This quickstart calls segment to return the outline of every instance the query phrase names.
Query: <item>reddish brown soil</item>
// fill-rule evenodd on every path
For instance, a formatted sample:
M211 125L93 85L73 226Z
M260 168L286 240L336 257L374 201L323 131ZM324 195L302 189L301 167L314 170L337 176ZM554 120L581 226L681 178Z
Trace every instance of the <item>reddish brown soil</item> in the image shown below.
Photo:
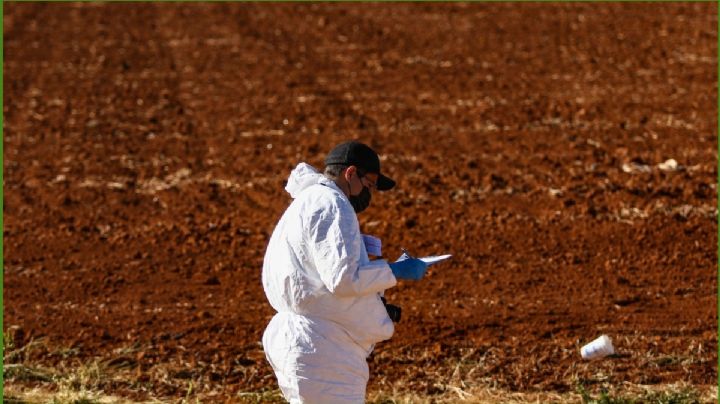
M405 310L393 340L379 344L371 358L371 391L393 387L432 395L457 382L516 390L568 391L576 383L717 383L717 6L713 4L169 4L4 4L4 327L21 326L25 340L42 340L49 349L28 354L31 361L49 366L65 361L124 358L156 397L182 397L189 378L204 388L222 387L222 397L276 386L258 341L273 312L264 297L260 281L261 262L269 235L290 198L282 188L291 168L301 160L319 166L325 153L337 142L354 136L372 145L384 155L383 168L400 183L395 191L374 197L372 209L360 216L364 232L379 235L392 259L403 246L418 254L454 253L452 261L432 268L421 283L403 283L388 292L388 299ZM612 337L620 354L603 362L582 362L578 347L603 333ZM121 395L144 395L142 387L109 382L103 388ZM664 172L657 165L673 157L682 169ZM158 369L166 369L166 379L153 378Z

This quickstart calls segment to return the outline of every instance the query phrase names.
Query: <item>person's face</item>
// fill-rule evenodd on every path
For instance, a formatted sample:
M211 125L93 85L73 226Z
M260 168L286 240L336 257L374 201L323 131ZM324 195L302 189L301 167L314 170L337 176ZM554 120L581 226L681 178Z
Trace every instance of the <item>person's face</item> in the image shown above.
M377 185L378 175L375 173L364 173L355 166L349 166L345 173L345 178L348 184L349 196L354 196L358 195L363 191L363 187L367 187L371 193L377 189Z
M349 181L350 193L353 196L358 195L363 191L363 187L367 187L371 193L377 190L377 185L378 175L375 173L366 173L363 175L360 170L355 168L351 176Z
M377 185L378 175L374 173L364 173L354 166L350 166L346 171L345 176L348 186L348 196L353 207L356 213L360 213L369 207L371 200L371 190L377 189Z

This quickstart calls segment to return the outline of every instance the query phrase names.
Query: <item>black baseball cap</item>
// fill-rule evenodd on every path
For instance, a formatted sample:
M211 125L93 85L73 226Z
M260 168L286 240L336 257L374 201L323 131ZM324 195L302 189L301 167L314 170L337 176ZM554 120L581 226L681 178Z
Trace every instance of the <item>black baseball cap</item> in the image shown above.
M391 189L396 185L395 181L380 173L380 162L377 153L368 146L362 143L355 141L350 141L338 145L329 152L325 159L325 166L339 164L348 166L353 165L368 173L375 173L378 175L377 188L380 192Z

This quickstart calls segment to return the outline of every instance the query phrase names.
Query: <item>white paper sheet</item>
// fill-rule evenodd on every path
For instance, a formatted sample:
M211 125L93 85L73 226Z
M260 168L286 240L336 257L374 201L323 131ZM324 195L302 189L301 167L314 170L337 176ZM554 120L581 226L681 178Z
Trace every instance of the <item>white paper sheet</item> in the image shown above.
M437 255L422 257L417 257L424 262L429 266L446 260L452 257L451 253L444 255ZM411 256L405 250L402 255L398 258L399 259L395 262L404 260L409 258Z
M431 256L429 256L418 258L427 264L429 266L446 260L453 256L449 254L445 255Z

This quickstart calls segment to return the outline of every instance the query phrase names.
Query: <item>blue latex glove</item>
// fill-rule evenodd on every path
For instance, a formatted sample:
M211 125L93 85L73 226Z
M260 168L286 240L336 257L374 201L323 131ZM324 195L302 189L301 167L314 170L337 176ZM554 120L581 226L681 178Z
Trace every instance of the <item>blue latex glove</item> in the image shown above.
M416 258L401 259L403 260L388 264L396 278L400 279L419 280L424 276L427 269L427 264L421 260Z

